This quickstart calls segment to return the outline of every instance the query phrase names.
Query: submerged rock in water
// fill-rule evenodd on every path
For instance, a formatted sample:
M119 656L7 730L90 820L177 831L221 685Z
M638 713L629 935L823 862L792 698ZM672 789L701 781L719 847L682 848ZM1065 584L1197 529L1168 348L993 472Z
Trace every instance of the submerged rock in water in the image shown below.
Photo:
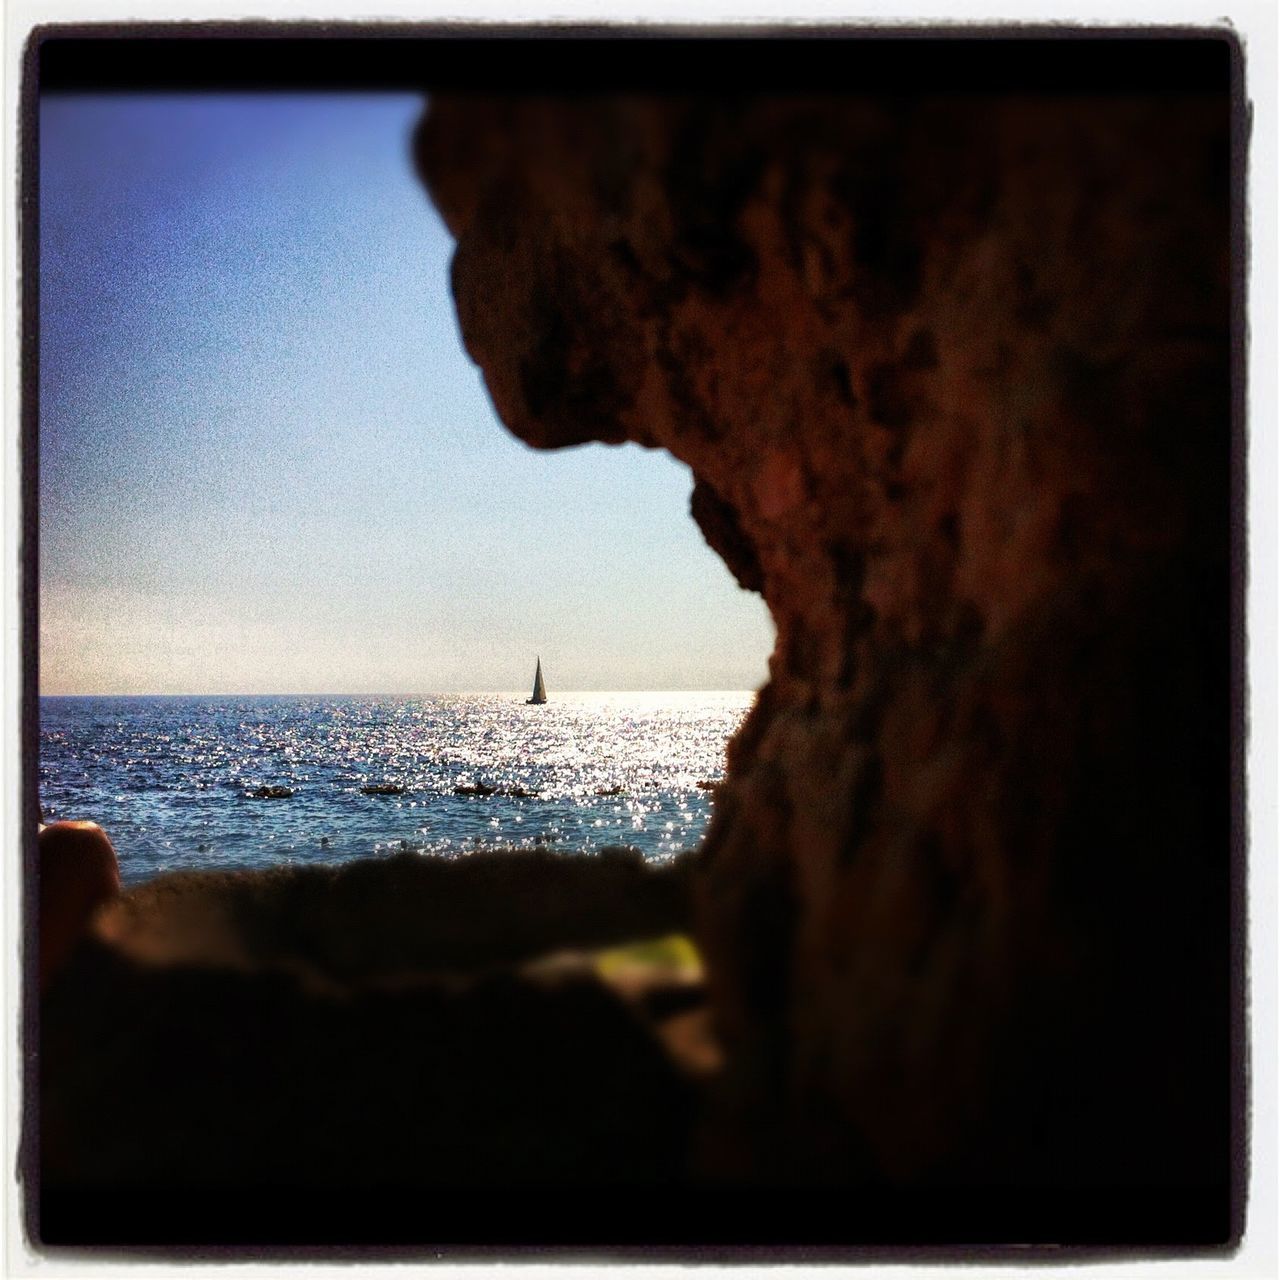
M454 787L454 794L466 796L491 796L497 792L497 788L487 784L477 783L475 784L461 784Z
M397 796L405 793L406 788L403 784L391 783L384 783L380 784L371 784L363 785L360 789L363 795L380 795Z
M281 785L263 785L256 788L251 794L253 798L267 798L271 799L290 798L295 794L294 789Z

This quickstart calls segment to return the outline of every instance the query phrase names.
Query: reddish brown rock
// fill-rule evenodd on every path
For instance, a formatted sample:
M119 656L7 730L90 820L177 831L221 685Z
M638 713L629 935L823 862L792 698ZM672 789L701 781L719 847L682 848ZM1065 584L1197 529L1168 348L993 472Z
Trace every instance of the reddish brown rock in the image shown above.
M1222 1185L1228 1132L1227 515L1231 419L1227 105L1216 97L695 101L514 100L438 96L417 140L420 169L458 245L452 279L463 335L506 425L537 447L628 440L665 448L693 469L693 515L742 585L763 592L778 628L770 681L731 749L701 878L700 929L729 1065L707 1146L707 1171L739 1178L856 1180L891 1184Z
M43 992L66 962L99 907L118 896L121 885L117 855L106 833L95 823L83 821L62 821L40 826L38 838L39 867L39 986Z

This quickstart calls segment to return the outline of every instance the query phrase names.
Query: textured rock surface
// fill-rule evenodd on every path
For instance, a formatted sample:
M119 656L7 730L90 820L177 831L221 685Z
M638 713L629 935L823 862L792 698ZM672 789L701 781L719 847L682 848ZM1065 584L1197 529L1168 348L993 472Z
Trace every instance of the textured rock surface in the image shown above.
M380 1188L408 1199L396 1228L444 1239L420 1218L423 1197L447 1187L664 1184L684 1174L697 1075L708 1050L696 1021L700 993L694 981L646 971L609 978L584 950L688 929L688 876L679 864L657 870L625 851L579 859L520 851L446 861L407 856L335 866L159 876L106 905L41 1004L41 1190L75 1201L71 1221L111 1232L110 1215L120 1215L141 1242L164 1238L166 1210L202 1215L194 1240L235 1238L217 1212L262 1194L295 1206L313 1191L337 1200ZM298 1239L325 1239L328 1225L316 1210Z
M418 135L419 168L457 243L452 281L463 334L507 426L534 446L628 440L665 448L693 468L693 516L743 586L763 592L778 627L770 680L732 750L706 850L699 927L730 1064L706 1142L705 1171L730 1178L825 1178L897 1184L1218 1184L1225 1176L1227 1121L1227 461L1230 438L1227 110L1219 99L1060 98L858 101L505 100L439 96Z

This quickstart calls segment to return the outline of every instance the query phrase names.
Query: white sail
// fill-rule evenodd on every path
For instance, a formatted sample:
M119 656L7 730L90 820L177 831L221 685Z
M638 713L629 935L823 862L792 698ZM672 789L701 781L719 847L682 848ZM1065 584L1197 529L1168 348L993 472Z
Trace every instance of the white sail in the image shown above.
M542 704L547 701L546 692L542 674L539 655L537 661L532 697L526 701L530 704Z

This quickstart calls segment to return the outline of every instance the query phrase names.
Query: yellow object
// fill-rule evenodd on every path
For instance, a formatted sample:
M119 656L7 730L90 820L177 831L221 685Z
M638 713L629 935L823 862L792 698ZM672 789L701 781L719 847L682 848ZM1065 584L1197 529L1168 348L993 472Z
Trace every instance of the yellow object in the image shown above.
M596 953L595 961L597 970L606 979L624 971L647 969L669 974L693 977L701 975L702 965L698 951L690 938L682 934L672 934L659 938L649 939Z

